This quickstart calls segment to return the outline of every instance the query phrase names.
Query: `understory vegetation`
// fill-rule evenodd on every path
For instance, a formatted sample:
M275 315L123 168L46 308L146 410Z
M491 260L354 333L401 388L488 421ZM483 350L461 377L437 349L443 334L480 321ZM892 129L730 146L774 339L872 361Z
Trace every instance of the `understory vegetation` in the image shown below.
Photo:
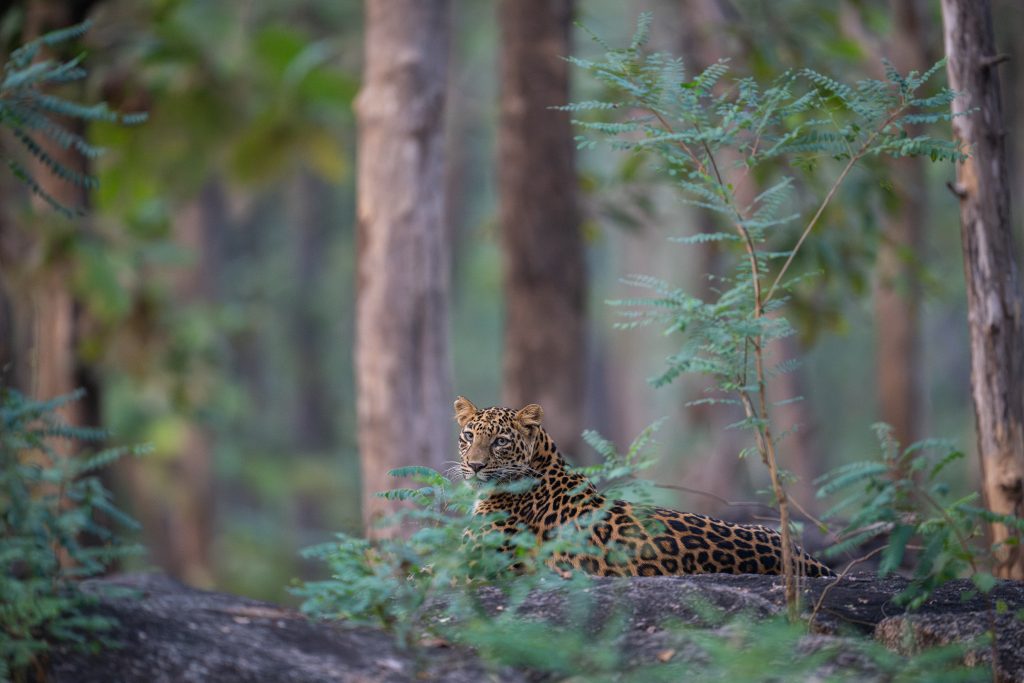
M531 480L472 488L427 468L404 468L391 474L419 482L420 487L389 490L380 495L405 502L410 506L380 524L409 531L410 536L374 541L341 533L335 541L307 549L305 557L323 562L332 574L330 579L297 585L291 591L303 600L302 611L316 618L358 623L390 630L404 647L435 646L441 642L469 647L492 667L513 666L560 677L598 681L645 681L794 680L825 674L835 681L867 675L890 681L938 680L949 681L988 680L988 670L961 666L964 645L935 648L914 656L901 656L864 637L831 638L815 637L807 622L792 622L783 615L755 618L744 613L730 614L695 598L688 619L670 620L640 637L658 642L654 657L630 650L627 610L601 605L591 591L594 579L582 574L557 573L544 564L558 551L593 551L583 539L565 536L542 542L527 529L514 536L478 533L493 519L471 513L477 496L532 485ZM652 428L643 433L623 455L596 433L588 432L585 439L605 458L600 465L580 468L606 494L644 502L653 485L634 476L651 464ZM554 594L566 600L558 616L534 609L538 596Z
M79 581L103 574L121 559L138 554L141 548L123 541L123 536L137 529L136 522L115 506L99 472L127 454L141 455L146 449L108 448L90 454L80 449L107 438L102 430L69 426L60 416L60 411L82 397L80 393L43 402L29 400L11 389L0 388L0 592L0 680L43 680L43 665L49 652L59 645L92 651L115 644L106 635L114 624L106 617L90 615L87 607L97 599L82 592Z

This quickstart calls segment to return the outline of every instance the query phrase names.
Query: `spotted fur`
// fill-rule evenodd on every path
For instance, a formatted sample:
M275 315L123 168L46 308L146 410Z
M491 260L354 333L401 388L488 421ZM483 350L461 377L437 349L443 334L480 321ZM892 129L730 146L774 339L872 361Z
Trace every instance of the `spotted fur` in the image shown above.
M583 474L571 471L541 423L543 411L536 403L517 410L493 407L481 410L461 396L455 403L455 417L462 430L459 437L460 471L465 479L483 482L509 482L528 477L537 481L527 492L494 492L479 500L475 510L478 514L505 513L505 517L495 525L509 535L525 526L546 541L568 528L582 531L594 552L559 552L551 559L554 566L604 576L650 576L707 573L739 573L780 574L782 569L781 537L777 531L763 526L735 524L705 516L659 507L635 505L623 500L607 500ZM797 548L798 571L809 577L834 575L827 566Z

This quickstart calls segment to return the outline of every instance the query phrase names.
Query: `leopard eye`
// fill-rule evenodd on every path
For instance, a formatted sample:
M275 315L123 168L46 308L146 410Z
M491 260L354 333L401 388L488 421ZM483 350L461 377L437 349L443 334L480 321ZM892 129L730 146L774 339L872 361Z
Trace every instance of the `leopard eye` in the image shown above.
M512 442L508 438L499 436L494 440L493 445L496 447L504 447L510 444Z
M467 441L471 441L473 437L473 433L472 431L467 429L462 432L461 437Z

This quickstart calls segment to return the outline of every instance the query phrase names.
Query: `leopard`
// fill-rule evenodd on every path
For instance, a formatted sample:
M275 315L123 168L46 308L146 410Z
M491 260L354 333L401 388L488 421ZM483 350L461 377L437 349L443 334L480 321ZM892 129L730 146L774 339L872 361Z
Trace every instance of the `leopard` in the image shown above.
M552 568L565 573L579 572L602 577L687 575L709 573L748 574L781 574L783 569L781 533L763 525L734 523L695 513L605 497L584 474L571 468L542 424L544 410L536 403L518 409L498 407L479 409L462 395L454 402L455 420L460 427L458 472L469 483L482 489L472 511L492 518L491 529L511 536L529 529L540 542L554 539L565 529L576 529L588 543L582 547L554 552L547 562ZM833 570L795 545L791 556L798 574L809 577L835 577ZM517 482L519 486L502 486Z

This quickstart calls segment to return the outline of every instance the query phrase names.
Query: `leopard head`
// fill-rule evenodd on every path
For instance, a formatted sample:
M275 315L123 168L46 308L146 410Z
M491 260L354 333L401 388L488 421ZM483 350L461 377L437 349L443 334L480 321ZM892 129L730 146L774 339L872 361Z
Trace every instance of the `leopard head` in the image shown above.
M460 464L459 469L464 478L469 481L506 482L538 474L530 465L541 430L542 409L539 405L530 404L517 411L512 409L492 407L480 410L467 399L460 396L454 403L456 421L462 429L459 438Z

